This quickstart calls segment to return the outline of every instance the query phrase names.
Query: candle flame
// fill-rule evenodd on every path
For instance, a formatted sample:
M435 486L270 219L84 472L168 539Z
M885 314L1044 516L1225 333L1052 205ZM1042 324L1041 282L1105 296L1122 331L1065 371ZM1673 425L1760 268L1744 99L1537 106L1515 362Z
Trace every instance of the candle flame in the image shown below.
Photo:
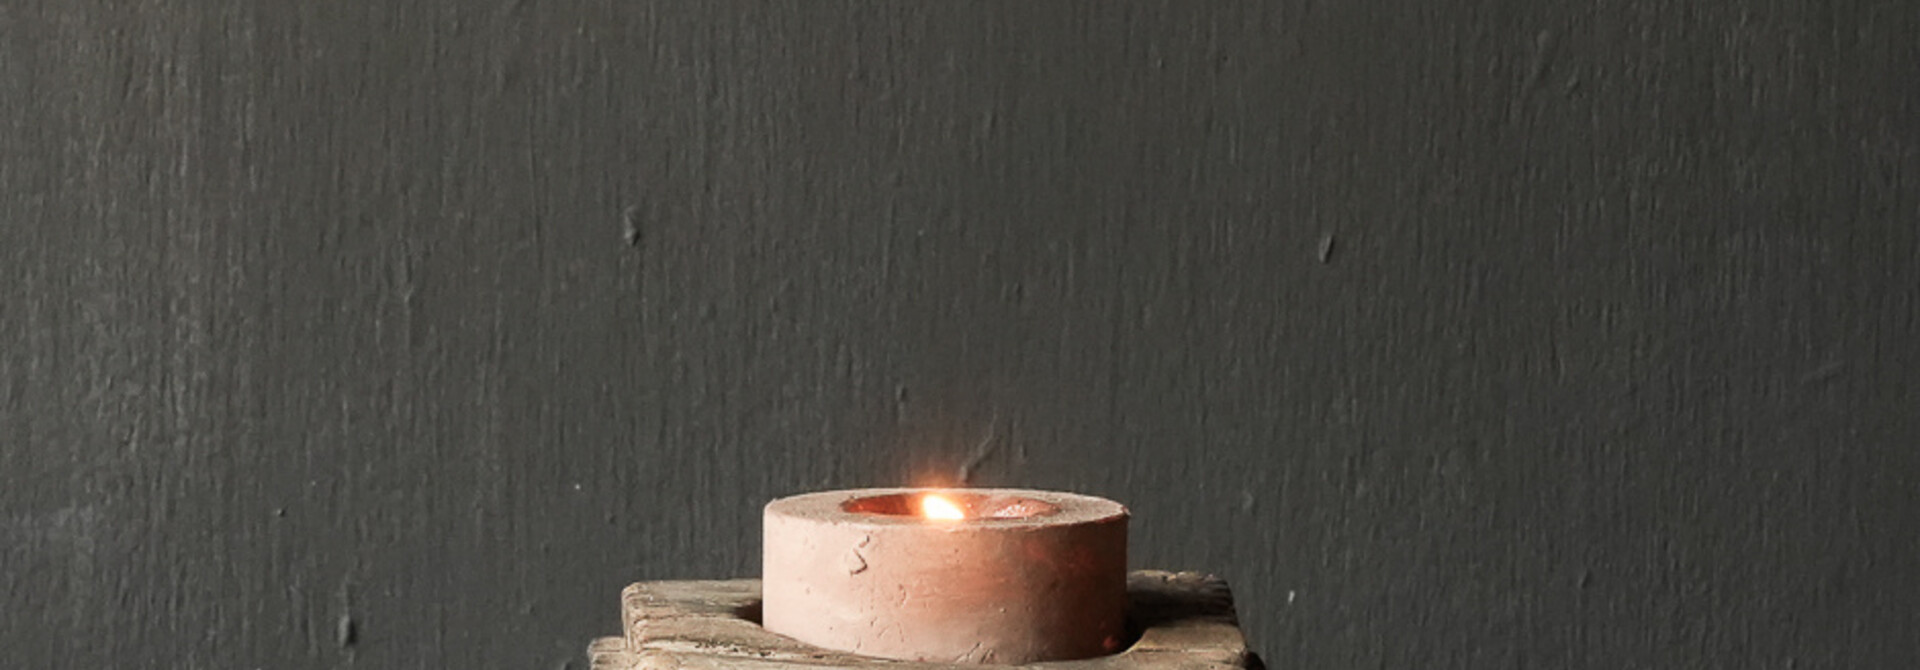
M965 511L956 503L944 496L930 493L923 496L920 501L921 515L926 518L937 520L961 520L966 518Z

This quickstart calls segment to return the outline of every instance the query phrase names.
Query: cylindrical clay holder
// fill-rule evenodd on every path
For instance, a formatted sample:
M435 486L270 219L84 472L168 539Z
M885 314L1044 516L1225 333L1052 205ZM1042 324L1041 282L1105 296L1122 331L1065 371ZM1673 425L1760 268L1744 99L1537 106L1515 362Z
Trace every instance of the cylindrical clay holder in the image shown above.
M805 494L772 501L764 511L763 625L770 630L817 646L884 658L937 662L1013 664L1094 657L1118 651L1125 640L1127 510L1114 501L1068 493L1003 489L868 489ZM965 519L928 519L920 510L930 492L958 505Z

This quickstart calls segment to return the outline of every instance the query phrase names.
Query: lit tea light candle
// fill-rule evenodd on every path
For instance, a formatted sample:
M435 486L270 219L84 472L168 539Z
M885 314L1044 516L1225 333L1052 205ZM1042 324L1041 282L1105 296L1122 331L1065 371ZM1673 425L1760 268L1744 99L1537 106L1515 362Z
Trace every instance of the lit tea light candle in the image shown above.
M1096 657L1118 651L1125 643L1127 510L1114 501L1070 493L1001 489L869 489L806 494L775 500L765 508L762 623L769 630L817 646L885 658L935 662L1015 664Z
M926 493L920 499L921 516L934 520L962 520L966 518L965 512L956 504L943 495L936 493Z

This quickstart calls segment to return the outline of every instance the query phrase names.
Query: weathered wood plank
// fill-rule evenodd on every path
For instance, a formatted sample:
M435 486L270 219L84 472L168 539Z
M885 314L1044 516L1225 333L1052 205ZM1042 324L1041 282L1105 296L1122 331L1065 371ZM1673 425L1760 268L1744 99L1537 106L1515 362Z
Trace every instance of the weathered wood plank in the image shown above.
M963 670L974 666L885 660L820 648L764 630L757 622L760 592L758 579L718 581L672 581L635 583L622 591L623 636L598 639L590 649L595 669L706 670L749 668L760 670L821 670L825 668L886 668L890 670ZM1033 664L1025 667L1035 670L1156 670L1249 667L1252 661L1237 619L1230 590L1222 579L1208 575L1139 570L1129 576L1129 624L1140 636L1122 653L1094 659Z

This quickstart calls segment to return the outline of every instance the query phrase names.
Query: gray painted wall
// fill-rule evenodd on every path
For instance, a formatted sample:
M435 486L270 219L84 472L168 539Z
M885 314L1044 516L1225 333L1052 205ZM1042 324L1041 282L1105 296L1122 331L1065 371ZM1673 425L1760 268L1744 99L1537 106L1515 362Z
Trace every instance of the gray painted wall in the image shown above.
M756 573L758 506L778 494L948 476L987 438L976 483L1081 490L1132 505L1137 565L1217 571L1235 583L1253 640L1276 668L1846 668L1918 666L1920 365L1920 10L1904 2L1430 2L1119 3L133 2L15 1L0 7L0 642L8 668L557 668L614 625L616 589L632 580Z

